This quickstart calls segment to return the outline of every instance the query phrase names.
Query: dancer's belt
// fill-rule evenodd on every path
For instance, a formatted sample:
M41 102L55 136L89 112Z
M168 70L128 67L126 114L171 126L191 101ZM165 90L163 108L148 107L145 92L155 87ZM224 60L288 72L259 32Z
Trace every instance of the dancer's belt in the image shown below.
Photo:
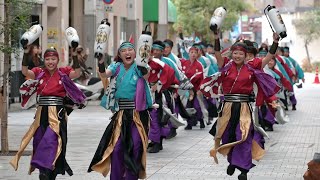
M224 95L224 101L227 102L254 102L255 100L253 95L241 94L228 94Z
M118 106L119 104L119 108L120 110L123 109L135 109L135 102L130 100L124 99L119 99Z
M38 105L43 106L54 106L63 105L63 97L49 96L39 96L37 100Z

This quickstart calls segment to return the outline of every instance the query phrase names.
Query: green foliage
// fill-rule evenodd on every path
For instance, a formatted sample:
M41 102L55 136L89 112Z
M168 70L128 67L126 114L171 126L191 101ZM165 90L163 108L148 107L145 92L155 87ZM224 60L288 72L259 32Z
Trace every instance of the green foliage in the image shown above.
M316 61L312 63L312 67L314 71L315 70L317 66L320 70L320 61Z
M182 26L185 34L190 35L193 33L200 34L204 40L211 41L213 40L213 35L209 28L209 22L213 13L215 9L221 6L225 7L227 10L227 15L224 22L222 27L221 32L228 30L230 30L232 26L236 23L239 17L240 13L249 8L251 8L250 5L246 4L242 1L236 0L196 0L198 1L190 0L173 0L173 2L176 6L178 11L178 20L176 24L175 22L174 28L177 29Z
M295 21L295 23L294 23L297 30L297 33L303 38L306 45L307 45L313 41L314 40L318 39L320 35L320 30L319 32L320 26L320 10L314 10L316 11L312 11L305 13L301 19Z
M0 4L1 6L5 5L8 9L7 14L5 13L6 18L2 17L0 17L0 35L4 35L8 38L9 42L6 41L6 38L2 39L0 39L0 51L6 54L16 53L17 49L18 46L19 48L19 38L22 32L26 31L31 25L30 22L30 16L33 8L35 4L35 0L4 0L4 4Z

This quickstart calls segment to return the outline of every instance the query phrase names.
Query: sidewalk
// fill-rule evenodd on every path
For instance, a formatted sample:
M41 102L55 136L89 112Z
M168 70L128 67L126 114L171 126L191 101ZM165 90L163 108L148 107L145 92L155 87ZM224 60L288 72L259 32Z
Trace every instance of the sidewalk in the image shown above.
M312 159L315 152L320 152L320 84L312 84L315 75L310 74L306 79L306 84L303 84L303 89L295 89L296 96L298 101L297 111L288 111L290 122L284 125L275 125L273 132L269 132L270 139L266 139L266 156L259 162L254 162L257 166L253 168L248 175L248 179L253 180L302 180L304 172L307 170L307 163ZM197 127L190 131L185 131L182 127L178 129L178 135L173 139L164 141L164 148L160 153L147 155L147 175L149 180L196 180L200 179L209 180L217 180L221 179L236 180L240 171L236 171L232 177L226 175L226 168L228 164L225 157L218 156L219 164L215 164L213 160L209 155L209 151L213 145L213 137L208 133L210 126L202 130ZM98 106L88 106L83 111L78 110L71 114L68 124L68 136L67 159L75 175L71 177L59 175L57 179L84 180L98 180L108 179L95 172L87 173L87 169L105 128L109 122L110 113ZM11 150L17 150L20 141L32 121L34 110L30 110L19 112L17 111L9 113L9 146ZM11 157L4 156L0 156L0 179L9 180L32 180L38 178L38 172L34 172L31 176L27 175L30 156L23 156L20 162L18 171L16 173L8 163ZM27 149L30 150L32 141Z

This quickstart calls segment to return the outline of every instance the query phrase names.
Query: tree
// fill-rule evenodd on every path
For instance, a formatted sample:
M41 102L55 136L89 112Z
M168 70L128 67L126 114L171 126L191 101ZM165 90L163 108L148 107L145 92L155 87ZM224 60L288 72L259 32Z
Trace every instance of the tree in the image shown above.
M230 30L234 24L238 21L240 13L247 9L251 6L247 4L242 1L234 0L199 0L196 2L193 0L175 0L173 1L177 8L178 12L178 20L174 26L177 30L179 26L183 26L184 31L186 34L190 34L194 33L199 36L204 40L213 42L213 36L209 27L209 23L213 13L215 9L221 6L225 7L227 10L227 14L222 27L221 32L226 30Z
M320 10L315 10L313 11L312 11L305 13L301 19L296 20L294 24L297 30L298 35L299 35L303 38L305 50L306 50L307 58L307 59L310 65L310 57L309 53L308 46L311 42L319 38L320 34L319 27L320 29Z
M0 75L3 82L0 82L0 99L1 107L0 111L1 125L1 153L5 154L9 152L8 141L8 133L7 129L8 119L8 101L8 93L7 91L9 83L9 76L11 60L11 54L13 53L17 54L19 49L19 38L20 32L30 27L30 19L31 11L35 3L34 1L30 0L2 0L0 6L3 7L3 15L4 16L0 15L0 51L4 56L3 67L3 71Z

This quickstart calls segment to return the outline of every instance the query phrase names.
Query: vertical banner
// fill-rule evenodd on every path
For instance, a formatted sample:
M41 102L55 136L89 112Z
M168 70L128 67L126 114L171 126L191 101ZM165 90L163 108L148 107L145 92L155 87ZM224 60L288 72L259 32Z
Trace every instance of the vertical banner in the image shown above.
M56 28L48 28L47 33L47 43L48 48L53 47L57 49L58 47L58 29Z

